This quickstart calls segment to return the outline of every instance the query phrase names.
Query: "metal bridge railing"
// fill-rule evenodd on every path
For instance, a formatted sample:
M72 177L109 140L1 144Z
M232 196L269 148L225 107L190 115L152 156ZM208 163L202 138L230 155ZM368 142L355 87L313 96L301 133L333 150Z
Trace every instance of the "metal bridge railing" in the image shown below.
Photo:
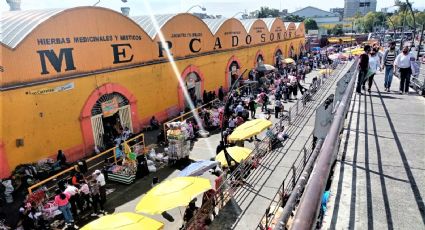
M336 105L334 117L331 126L325 139L310 178L297 209L291 229L295 230L308 229L313 229L316 224L322 197L330 172L340 141L340 136L349 107L354 89L356 78L356 73L357 73L354 67L350 74L352 75L341 101Z

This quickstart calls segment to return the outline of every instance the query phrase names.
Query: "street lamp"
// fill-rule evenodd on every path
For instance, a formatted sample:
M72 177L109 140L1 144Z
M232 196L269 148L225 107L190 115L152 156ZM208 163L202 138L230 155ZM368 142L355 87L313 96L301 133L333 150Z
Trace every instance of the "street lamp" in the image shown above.
M189 11L196 7L199 7L202 11L206 11L206 8L200 5L194 5L190 7L186 12L187 13L189 13Z
M101 1L102 0L98 0L93 6L97 6ZM124 3L125 3L128 1L126 0L120 0Z
M244 12L240 11L242 12L238 12L231 17L232 18L236 17L239 13L240 14L244 15L246 13Z

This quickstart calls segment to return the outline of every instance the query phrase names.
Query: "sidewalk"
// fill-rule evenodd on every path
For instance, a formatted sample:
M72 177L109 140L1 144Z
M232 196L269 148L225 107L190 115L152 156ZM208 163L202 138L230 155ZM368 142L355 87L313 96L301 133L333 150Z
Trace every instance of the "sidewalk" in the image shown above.
M398 94L399 78L394 78L391 93L384 92L383 79L383 73L378 73L374 78L376 83L372 87L372 93L363 95L353 95L351 105L341 143L332 183L330 188L331 194L322 229L424 229L425 223L425 208L424 204L425 188L425 99L411 90L409 95L402 95Z

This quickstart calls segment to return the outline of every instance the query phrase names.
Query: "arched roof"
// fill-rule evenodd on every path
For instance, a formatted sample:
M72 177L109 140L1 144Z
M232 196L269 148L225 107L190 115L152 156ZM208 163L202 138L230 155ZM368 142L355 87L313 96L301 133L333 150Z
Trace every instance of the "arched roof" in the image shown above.
M270 31L274 22L277 20L282 20L278 18L261 18L260 20L264 21L264 22L266 25L268 30Z
M32 32L39 26L48 20L66 11L81 8L90 8L107 10L120 15L120 13L107 8L86 6L84 7L80 7L65 9L53 9L33 10L5 12L1 13L0 22L1 27L0 34L0 43L4 44L7 47L14 49ZM151 16L140 16L126 17L122 15L122 17L128 18L132 22L136 24L153 40L157 36L157 31L150 17ZM258 21L265 24L269 33L276 20L282 20L278 18L264 18L260 19L237 19L243 26L247 34L250 31L252 26ZM236 19L234 18L227 19L223 18L221 19L209 19L199 20L203 22L212 34L215 35L226 21ZM163 15L154 15L160 29L175 17L182 14L165 14ZM292 24L290 23L284 22L286 29Z
M220 28L228 19L224 18L219 18L221 19L203 19L204 23L206 24L213 35L217 34L216 33Z
M149 35L151 39L154 39L157 34L157 31L149 15L146 15L142 16L135 16L130 18L135 22ZM161 28L169 21L178 14L165 14L163 15L154 15L155 20L156 20L159 27L160 28Z
M0 42L4 44L9 47L14 48L31 33L34 29L47 20L56 15L64 11L66 9L49 9L47 10L38 10L16 11L12 11L2 12L0 20L0 24L1 28L0 33Z
M248 34L252 26L258 19L244 19L240 20L245 29Z
M288 27L294 27L295 30L297 28L294 22L284 22L284 24L287 30L290 28Z

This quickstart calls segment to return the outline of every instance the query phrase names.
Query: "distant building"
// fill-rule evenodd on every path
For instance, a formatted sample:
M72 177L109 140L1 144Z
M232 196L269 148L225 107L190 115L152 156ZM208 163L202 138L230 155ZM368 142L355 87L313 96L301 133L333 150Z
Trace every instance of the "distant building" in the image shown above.
M309 6L304 8L291 13L289 14L294 15L295 15L306 18L310 18L316 21L318 26L319 26L319 34L325 34L327 30L327 29L331 28L337 24L341 23L340 13L334 13L319 9L319 8Z
M283 10L279 12L279 17L284 17L288 15L289 15L288 10L289 9L283 9Z
M345 0L344 5L344 17L345 19L349 18L348 19L353 17L358 13L363 16L367 14L369 12L376 12L377 0Z
M344 8L332 8L331 7L330 12L334 13L338 13L340 16L341 21L344 16Z

